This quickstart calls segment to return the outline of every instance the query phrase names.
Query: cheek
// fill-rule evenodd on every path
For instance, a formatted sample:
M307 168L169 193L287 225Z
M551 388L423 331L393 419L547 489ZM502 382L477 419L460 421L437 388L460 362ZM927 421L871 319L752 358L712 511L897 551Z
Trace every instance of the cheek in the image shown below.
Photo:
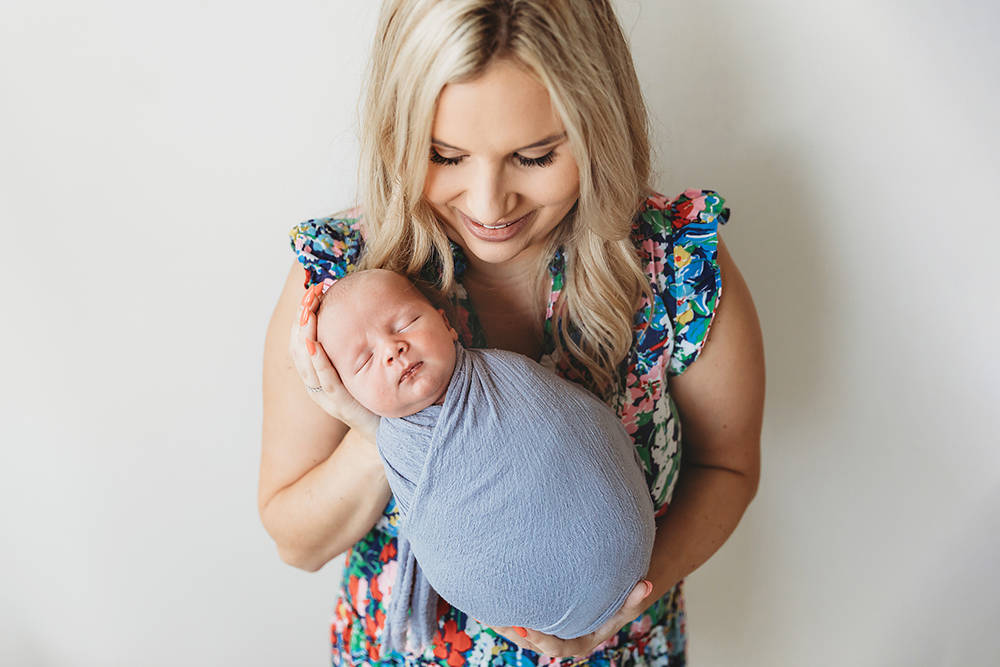
M341 375L341 380L344 387L354 398L360 402L364 402L365 398L363 394L363 385L359 383L356 377L345 378Z
M438 204L443 204L453 199L456 193L450 192L455 189L448 176L441 166L431 164L428 170L425 180L423 192L424 197L430 202Z
M546 169L544 173L526 180L523 193L541 205L560 205L570 201L574 201L579 195L579 173L574 163L559 167L553 166Z
M395 398L388 385L383 378L369 378L367 382L357 382L357 393L351 392L354 397L363 405L377 414L384 415L393 411L395 407Z
M377 375L369 371L364 370L355 375L353 375L346 379L342 378L342 382L345 388L352 396L360 402L365 403L377 400L381 392Z

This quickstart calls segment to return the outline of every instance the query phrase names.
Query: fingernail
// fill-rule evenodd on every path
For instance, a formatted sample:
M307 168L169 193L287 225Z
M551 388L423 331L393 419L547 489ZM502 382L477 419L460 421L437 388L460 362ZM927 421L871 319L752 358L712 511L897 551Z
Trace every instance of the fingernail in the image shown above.
M316 353L315 343L311 340L307 338L305 341L307 350L309 355L313 357Z
M652 592L653 590L653 585L650 581L646 580L642 583L644 583L646 588L646 592L643 596L643 599L647 598Z
M300 327L304 326L307 324L311 311L307 308L303 308L300 318Z
M512 626L512 628L517 634L523 638L527 638L527 632L525 628L517 626Z

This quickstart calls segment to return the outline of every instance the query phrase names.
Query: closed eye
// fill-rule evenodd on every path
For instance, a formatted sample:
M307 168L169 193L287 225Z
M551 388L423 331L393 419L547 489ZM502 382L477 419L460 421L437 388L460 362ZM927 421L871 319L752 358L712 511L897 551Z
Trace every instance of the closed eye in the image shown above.
M544 167L552 164L555 158L555 148L552 151L538 158L528 158L515 153L514 156L515 160L523 167Z
M373 354L369 354L359 366L356 372L359 372L367 367L373 358Z
M404 331L417 321L419 319L419 315L408 322L408 323L400 328L399 331Z
M552 151L538 158L529 158L516 153L513 156L516 162L523 167L544 167L553 163L555 159L555 148ZM461 163L465 158L465 156L451 158L443 156L433 148L431 150L430 159L432 163L444 166L455 166Z
M432 146L431 151L430 159L432 163L445 166L454 166L459 164L465 157L447 158L441 155Z

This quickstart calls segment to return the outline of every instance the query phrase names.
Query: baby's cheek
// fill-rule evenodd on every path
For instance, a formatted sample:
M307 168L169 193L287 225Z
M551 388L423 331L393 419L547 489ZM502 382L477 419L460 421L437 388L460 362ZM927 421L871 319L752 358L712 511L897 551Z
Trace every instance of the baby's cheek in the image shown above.
M347 390L357 401L370 410L372 410L373 397L368 394L366 383L356 377L342 378L342 382Z
M397 396L385 382L380 381L366 385L363 391L365 395L364 399L359 398L359 401L363 404L370 410L381 416L389 416L394 415L397 405Z

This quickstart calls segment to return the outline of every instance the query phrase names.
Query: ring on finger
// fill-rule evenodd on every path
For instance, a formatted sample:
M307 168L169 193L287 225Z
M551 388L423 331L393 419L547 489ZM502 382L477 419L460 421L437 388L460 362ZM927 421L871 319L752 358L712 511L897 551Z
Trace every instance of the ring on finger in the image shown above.
M311 387L307 385L306 387L309 392L313 393L317 393L323 391L323 390L322 386L318 387Z

